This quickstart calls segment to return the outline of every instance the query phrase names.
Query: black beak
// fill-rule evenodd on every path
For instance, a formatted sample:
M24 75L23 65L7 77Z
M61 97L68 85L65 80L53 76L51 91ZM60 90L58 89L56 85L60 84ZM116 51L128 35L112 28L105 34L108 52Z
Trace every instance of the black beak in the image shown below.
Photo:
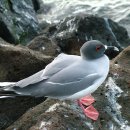
M105 53L110 59L111 59L115 58L120 52L118 48L114 46L106 46L105 44L105 50L106 48Z

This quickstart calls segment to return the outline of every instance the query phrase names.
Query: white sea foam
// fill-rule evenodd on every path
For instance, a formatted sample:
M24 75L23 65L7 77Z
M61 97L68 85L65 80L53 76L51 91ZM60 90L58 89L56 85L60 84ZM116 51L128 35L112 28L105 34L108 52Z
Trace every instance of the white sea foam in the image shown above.
M43 12L40 16L39 14L39 22L45 21L49 23L56 22L57 22L62 19L63 19L68 16L71 16L77 14L91 14L101 16L108 18L110 18L115 21L118 22L126 28L130 36L130 0L100 0L102 1L96 0L43 0L44 2L43 6L44 5L52 8L49 9L51 10L46 11L44 15Z
M4 86L2 87L15 84L15 82L0 82L0 86Z

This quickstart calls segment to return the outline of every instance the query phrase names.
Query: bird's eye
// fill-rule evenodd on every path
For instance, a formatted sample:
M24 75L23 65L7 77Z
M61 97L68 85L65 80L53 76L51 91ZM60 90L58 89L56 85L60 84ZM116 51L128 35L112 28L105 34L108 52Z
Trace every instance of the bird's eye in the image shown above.
M96 51L99 51L102 47L103 46L100 45L96 46Z

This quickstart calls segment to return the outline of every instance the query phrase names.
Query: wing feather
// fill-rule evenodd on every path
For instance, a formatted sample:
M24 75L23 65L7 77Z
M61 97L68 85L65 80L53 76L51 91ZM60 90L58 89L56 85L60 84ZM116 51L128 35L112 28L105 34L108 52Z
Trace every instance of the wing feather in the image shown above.
M49 64L45 67L46 68L42 70L29 77L24 79L17 82L15 86L17 86L21 88L25 87L29 85L37 83L41 81L49 79L49 78L58 72L62 70L66 67L73 63L74 63L75 59L78 59L79 57L80 56L69 55L62 53L60 54Z
M46 82L45 83L41 82L37 84L36 85L34 88L36 88L37 85L38 86L40 87L36 89L38 90L33 93L32 91L32 95L34 96L38 95L39 96L44 96L56 98L70 96L87 88L94 84L96 81L101 79L101 76L96 73L93 74L91 74L86 76L81 79L76 81L76 79L74 82L62 83Z

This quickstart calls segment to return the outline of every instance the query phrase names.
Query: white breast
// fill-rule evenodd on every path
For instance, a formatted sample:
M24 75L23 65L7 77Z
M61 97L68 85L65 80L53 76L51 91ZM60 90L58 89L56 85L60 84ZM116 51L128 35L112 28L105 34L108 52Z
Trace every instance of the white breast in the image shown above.
M95 62L88 63L93 67L91 68L96 68L94 71L100 75L102 76L97 80L96 81L94 84L89 87L88 87L85 89L72 95L67 98L68 99L78 99L88 95L92 93L103 83L107 76L109 71L109 60L107 56L105 54L103 57L96 60L93 61Z

